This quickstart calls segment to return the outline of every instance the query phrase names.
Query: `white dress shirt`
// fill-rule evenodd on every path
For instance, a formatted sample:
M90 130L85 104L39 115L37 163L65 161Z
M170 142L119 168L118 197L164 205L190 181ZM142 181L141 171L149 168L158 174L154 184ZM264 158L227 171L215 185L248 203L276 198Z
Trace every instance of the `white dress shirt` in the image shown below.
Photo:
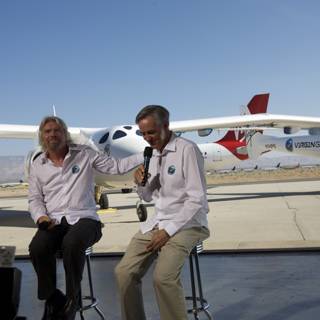
M29 210L34 221L36 223L40 216L46 215L55 220L58 225L64 215L69 224L74 224L81 218L88 218L100 220L96 212L96 204L94 196L94 169L100 173L109 174L122 174L127 172L134 168L143 162L143 154L137 154L121 159L116 159L105 154L100 154L89 147L84 145L70 145L62 167L56 166L43 152L32 164L29 179Z
M139 186L137 190L141 198L148 202L154 200L155 204L155 214L140 225L141 232L145 233L157 226L159 229L163 229L171 236L181 229L187 229L193 227L208 227L207 216L209 209L206 194L206 184L204 174L204 160L202 155L196 144L188 140L178 137L172 133L171 139L165 147L161 154L157 150L153 149L153 155L150 160L149 173L151 174L145 187Z

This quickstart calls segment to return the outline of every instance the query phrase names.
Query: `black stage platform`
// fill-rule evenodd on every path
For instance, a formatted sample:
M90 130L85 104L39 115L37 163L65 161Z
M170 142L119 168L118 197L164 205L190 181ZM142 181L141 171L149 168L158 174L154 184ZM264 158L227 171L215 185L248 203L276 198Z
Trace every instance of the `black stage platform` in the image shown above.
M200 263L204 293L211 306L210 310L216 320L314 320L319 319L320 309L320 253L314 252L258 253L238 253L200 254ZM92 267L93 277L96 294L100 301L99 305L109 320L120 320L120 312L113 271L121 256L97 256L92 258ZM29 259L17 259L15 265L23 272L19 315L26 316L28 320L36 320L41 319L43 304L36 299L36 277ZM143 289L145 300L145 307L148 319L153 320L160 319L158 313L152 286L152 270L145 276ZM190 285L188 263L183 271L183 281L186 293L190 294ZM60 260L58 266L59 288L64 288L63 266ZM90 310L86 314L85 318L89 320L99 319L96 313ZM83 291L85 291L88 283L86 273L83 282ZM203 315L200 319L206 319Z

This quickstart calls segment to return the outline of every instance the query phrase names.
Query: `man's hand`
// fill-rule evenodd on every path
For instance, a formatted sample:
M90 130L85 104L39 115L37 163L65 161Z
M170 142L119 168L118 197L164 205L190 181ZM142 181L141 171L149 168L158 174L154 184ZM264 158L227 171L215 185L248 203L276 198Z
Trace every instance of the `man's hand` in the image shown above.
M52 229L55 225L55 220L51 220L48 216L44 215L46 216L42 216L37 220L37 224L39 227L40 230L41 228L41 223L44 223L44 226L46 223L49 225L41 230L48 230Z
M152 239L150 241L146 248L147 252L156 251L160 250L166 243L169 239L170 237L167 232L163 229L162 229L153 233Z
M134 180L136 184L140 185L144 177L144 167L145 166L141 165L135 170L134 175Z

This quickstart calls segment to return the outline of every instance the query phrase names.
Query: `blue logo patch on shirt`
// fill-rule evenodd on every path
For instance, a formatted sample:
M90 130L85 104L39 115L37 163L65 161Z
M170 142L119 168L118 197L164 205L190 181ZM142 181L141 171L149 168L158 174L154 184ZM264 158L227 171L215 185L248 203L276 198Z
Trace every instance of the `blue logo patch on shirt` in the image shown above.
M74 165L72 168L72 173L75 174L79 172L80 171L80 167L78 165Z
M169 175L173 175L174 174L176 169L174 165L172 165L168 167L168 173Z

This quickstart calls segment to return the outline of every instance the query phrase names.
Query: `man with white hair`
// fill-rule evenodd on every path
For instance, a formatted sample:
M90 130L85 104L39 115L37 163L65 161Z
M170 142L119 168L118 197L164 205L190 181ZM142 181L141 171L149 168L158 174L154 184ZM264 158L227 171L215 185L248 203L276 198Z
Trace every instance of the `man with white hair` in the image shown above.
M39 128L39 141L43 151L32 163L29 180L29 210L34 221L39 228L31 242L29 248L31 259L38 278L38 298L46 301L42 320L74 320L78 306L80 286L85 262L85 250L101 238L101 223L96 211L96 205L94 195L94 170L107 174L124 174L143 162L143 155L139 154L117 160L105 154L101 154L84 145L73 144L63 119L53 116L43 118ZM62 255L66 278L66 295L56 288L56 254L58 250L62 250Z

